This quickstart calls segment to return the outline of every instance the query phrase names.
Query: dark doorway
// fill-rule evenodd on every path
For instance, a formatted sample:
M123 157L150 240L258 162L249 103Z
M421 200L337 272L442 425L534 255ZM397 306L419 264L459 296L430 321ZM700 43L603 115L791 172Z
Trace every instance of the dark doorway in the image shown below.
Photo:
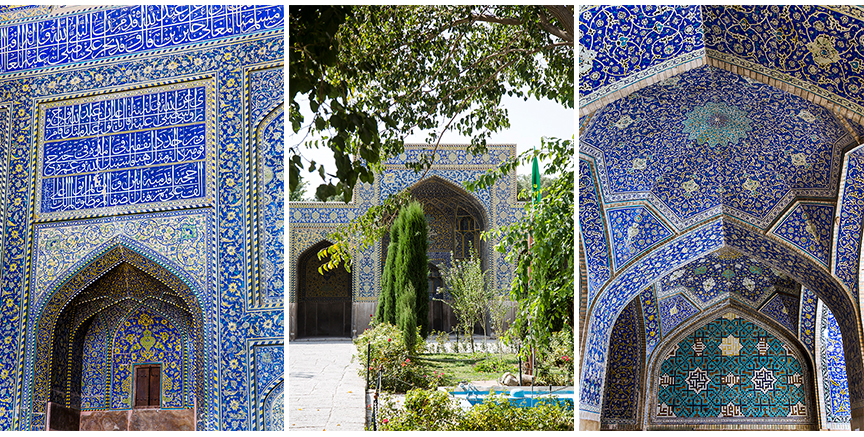
M142 365L136 366L135 381L135 408L157 408L161 406L161 365Z
M324 241L312 247L298 258L298 297L297 321L298 337L351 337L352 285L351 274L341 267L321 274L318 270L327 260L318 260L317 253L322 249L328 247L331 243Z

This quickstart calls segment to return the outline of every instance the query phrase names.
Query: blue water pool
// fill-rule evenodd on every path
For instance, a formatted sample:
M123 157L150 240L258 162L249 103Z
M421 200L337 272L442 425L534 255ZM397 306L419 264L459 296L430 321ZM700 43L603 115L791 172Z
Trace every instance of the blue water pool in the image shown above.
M461 385L458 390L448 391L451 395L459 399L463 406L469 406L478 404L483 402L490 393L496 395L504 397L513 405L519 407L531 407L545 403L562 403L569 408L573 408L575 396L573 387L552 387L551 391L548 387L534 387L534 389L529 388L517 387L510 389L501 389L497 388L490 390L483 390L468 386Z

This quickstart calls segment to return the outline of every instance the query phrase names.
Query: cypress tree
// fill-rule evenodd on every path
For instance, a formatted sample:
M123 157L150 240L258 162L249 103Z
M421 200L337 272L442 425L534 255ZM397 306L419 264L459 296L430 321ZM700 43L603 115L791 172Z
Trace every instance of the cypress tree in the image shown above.
M428 334L428 310L429 304L428 287L427 226L422 204L416 202L412 202L400 211L400 220L402 220L401 232L399 238L398 250L395 262L396 269L395 274L396 293L414 292L415 296L414 312L416 316L416 323L420 330L421 337L425 339Z
M417 332L417 319L415 311L416 305L416 294L413 288L413 284L409 282L405 292L399 293L397 299L398 317L397 315L399 329L402 331L403 340L409 352L413 354L415 351L415 344Z
M388 323L396 325L396 308L395 275L396 269L395 262L398 251L398 245L402 224L402 216L401 211L390 227L390 237L385 264L381 280L381 291L374 319L376 323Z

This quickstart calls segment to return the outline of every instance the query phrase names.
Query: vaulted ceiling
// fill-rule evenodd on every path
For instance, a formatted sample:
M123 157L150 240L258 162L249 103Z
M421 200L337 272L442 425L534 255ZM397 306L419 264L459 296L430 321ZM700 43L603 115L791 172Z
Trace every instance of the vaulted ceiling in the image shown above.
M600 185L606 202L647 200L679 229L722 213L733 216L761 228L767 228L796 196L819 197L833 201L836 196L842 151L857 144L840 120L829 110L778 89L714 67L702 66L654 84L607 105L595 113L587 123L580 139L580 150L596 158Z
M757 79L832 108L841 115L861 124L864 119L864 6L664 6L663 5L581 7L579 16L580 62L579 90L581 114L593 113L592 103L611 101L674 73L708 63L744 75L752 75Z

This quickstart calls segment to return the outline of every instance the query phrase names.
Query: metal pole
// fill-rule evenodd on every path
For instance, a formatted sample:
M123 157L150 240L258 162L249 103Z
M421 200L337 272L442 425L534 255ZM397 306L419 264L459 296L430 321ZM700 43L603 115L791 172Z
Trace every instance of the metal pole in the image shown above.
M373 431L377 431L377 420L378 400L381 384L381 371L380 367L378 371L377 386L376 391L374 396L373 415Z
M367 344L367 356L366 377L366 388L368 391L369 385L369 378L371 370L371 343Z
M521 388L522 384L522 364L521 355L518 356L519 364L518 363L519 371L519 385Z

